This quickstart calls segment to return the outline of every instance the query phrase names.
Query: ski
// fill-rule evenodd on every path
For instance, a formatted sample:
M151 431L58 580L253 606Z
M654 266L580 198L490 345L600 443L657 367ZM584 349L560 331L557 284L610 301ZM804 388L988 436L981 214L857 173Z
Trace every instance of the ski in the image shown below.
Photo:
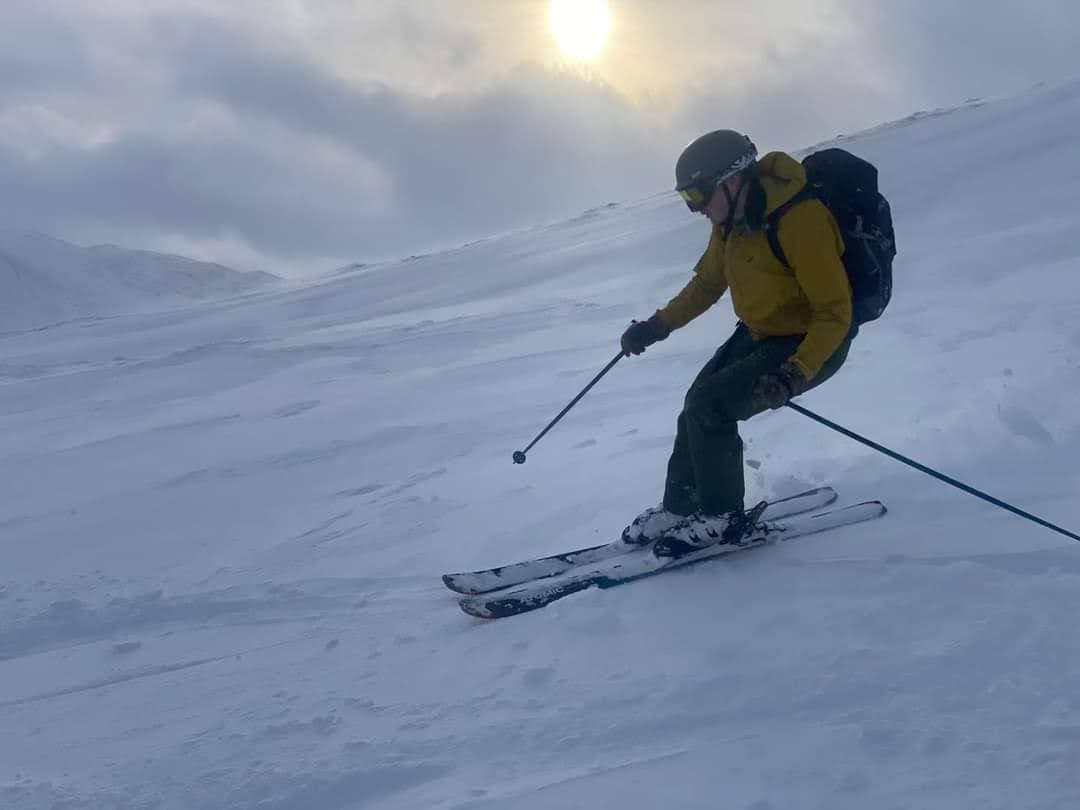
M746 538L738 545L721 543L675 558L661 558L653 554L650 548L639 548L596 563L579 566L562 576L540 578L486 594L470 596L459 600L460 607L468 614L480 618L501 618L531 611L545 606L559 599L592 587L606 589L674 569L758 547L777 541L784 541L879 518L887 513L886 507L880 501L869 501L845 508L766 521L760 530Z
M442 579L447 588L458 593L469 595L488 593L533 580L558 576L578 566L593 564L642 549L641 545L627 543L621 540L573 551L488 569L443 575ZM832 488L827 486L809 490L770 503L763 516L763 520L778 520L820 509L835 502L838 496Z

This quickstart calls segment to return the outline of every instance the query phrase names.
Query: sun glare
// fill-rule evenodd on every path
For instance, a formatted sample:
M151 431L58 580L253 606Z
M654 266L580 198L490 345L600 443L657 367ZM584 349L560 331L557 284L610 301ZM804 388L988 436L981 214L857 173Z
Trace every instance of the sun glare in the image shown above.
M583 62L595 59L601 52L611 29L611 15L606 0L550 0L549 11L549 24L553 35L563 55L570 60Z

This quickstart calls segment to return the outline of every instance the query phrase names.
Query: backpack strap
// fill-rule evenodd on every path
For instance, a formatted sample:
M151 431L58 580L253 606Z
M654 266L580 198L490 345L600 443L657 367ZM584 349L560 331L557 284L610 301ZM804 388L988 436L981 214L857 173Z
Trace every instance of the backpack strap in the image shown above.
M794 206L806 200L815 198L809 188L805 187L776 209L767 217L763 227L768 242L775 257L788 271L793 269L787 259L779 238L779 227L781 218Z

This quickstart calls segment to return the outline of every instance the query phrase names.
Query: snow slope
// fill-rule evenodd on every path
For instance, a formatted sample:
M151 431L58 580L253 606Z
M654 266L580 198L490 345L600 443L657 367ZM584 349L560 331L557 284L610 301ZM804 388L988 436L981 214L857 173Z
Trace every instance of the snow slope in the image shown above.
M241 294L264 287L276 280L275 276L261 272L241 272L216 264L196 261L182 257L105 245L83 248L48 236L0 228L0 333L36 328L69 320L178 306L215 297Z
M128 316L0 337L0 800L2 808L257 808L261 810L633 808L949 808L1065 808L1080 804L1080 637L1080 547L922 476L785 411L757 417L746 426L753 498L829 481L850 501L882 496L892 508L887 519L615 589L582 593L527 616L484 624L460 614L438 574L609 540L640 508L657 500L684 386L734 325L726 302L641 357L624 360L517 468L509 460L616 352L619 332L679 289L706 239L706 225L666 194L408 261L164 314ZM1075 406L1080 316L1080 84L913 118L844 141L878 163L897 221L896 295L885 319L864 329L844 370L802 404L1046 517L1078 527L1080 412Z

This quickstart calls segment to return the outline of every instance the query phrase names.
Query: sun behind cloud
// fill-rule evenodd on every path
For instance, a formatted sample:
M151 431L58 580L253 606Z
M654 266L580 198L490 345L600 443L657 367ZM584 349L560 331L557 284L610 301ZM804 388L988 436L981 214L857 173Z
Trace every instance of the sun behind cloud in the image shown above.
M596 59L602 50L608 38L612 24L611 13L606 0L550 0L548 17L551 31L564 57L572 61L587 62Z

